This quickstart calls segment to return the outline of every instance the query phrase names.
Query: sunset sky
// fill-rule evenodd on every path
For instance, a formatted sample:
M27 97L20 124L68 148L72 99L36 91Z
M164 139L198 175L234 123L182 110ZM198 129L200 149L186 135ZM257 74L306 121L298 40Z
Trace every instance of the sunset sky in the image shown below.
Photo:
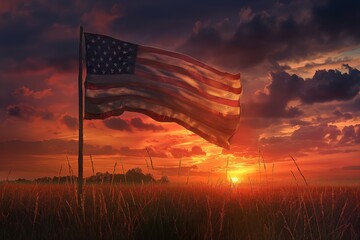
M301 181L301 177L289 155L294 157L309 183L316 184L360 184L360 2L349 0L326 0L314 1L306 0L252 1L248 0L198 1L164 1L160 0L120 1L41 0L25 1L14 0L1 2L0 10L0 179L33 178L68 174L67 156L76 174L77 170L78 99L77 90L79 26L83 26L85 31L108 35L126 41L184 53L224 71L241 74L243 93L241 100L241 119L239 128L231 141L231 150L226 150L207 142L202 138L174 123L159 123L142 114L126 113L121 116L104 120L88 120L84 122L84 176L92 175L89 153L93 155L95 172L112 172L116 161L116 172L122 173L121 163L125 170L136 167L141 167L146 174L149 170L156 178L166 174L173 181L186 181L188 174L190 181L217 182L224 177L228 160L228 175L245 183L262 181L266 177L268 181L283 182ZM147 169L146 161L148 157L145 148L149 149L155 169ZM182 167L179 175L179 159Z

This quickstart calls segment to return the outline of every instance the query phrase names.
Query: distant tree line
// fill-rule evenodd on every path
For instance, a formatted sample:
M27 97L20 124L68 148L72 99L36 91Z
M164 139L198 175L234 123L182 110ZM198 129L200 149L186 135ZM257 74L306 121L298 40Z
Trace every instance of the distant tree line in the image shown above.
M134 168L127 171L126 174L112 174L108 172L103 173L99 172L83 180L88 184L97 183L127 183L145 183L143 184L152 183L160 183L162 184L170 182L167 176L163 176L157 180L150 174L144 174L141 168ZM53 177L43 177L34 179L33 181L22 178L15 180L15 182L20 183L33 183L31 182L40 183L57 183L61 184L68 183L73 183L77 182L77 176L55 176Z

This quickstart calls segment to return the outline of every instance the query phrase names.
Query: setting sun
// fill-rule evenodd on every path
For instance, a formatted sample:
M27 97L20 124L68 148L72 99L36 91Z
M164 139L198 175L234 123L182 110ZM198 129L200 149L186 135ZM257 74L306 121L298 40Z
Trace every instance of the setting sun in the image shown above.
M239 178L237 177L231 177L231 182L234 184L236 184L240 182Z

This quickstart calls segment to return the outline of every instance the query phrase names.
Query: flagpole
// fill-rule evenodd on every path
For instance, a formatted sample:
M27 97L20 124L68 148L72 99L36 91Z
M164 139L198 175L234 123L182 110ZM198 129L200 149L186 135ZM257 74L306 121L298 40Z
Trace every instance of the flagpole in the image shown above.
M79 53L79 69L78 76L79 106L79 114L78 118L79 122L79 127L78 148L78 201L79 205L81 204L81 200L83 187L83 91L82 70L82 52L83 32L83 28L84 27L80 26L80 32Z

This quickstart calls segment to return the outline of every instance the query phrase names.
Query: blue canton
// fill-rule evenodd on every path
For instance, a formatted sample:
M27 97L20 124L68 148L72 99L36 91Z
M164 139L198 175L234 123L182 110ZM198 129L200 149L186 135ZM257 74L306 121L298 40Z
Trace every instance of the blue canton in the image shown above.
M134 73L137 51L137 45L130 43L118 40L107 36L87 33L85 33L86 62L87 70L88 74L102 75L111 74L130 74Z

